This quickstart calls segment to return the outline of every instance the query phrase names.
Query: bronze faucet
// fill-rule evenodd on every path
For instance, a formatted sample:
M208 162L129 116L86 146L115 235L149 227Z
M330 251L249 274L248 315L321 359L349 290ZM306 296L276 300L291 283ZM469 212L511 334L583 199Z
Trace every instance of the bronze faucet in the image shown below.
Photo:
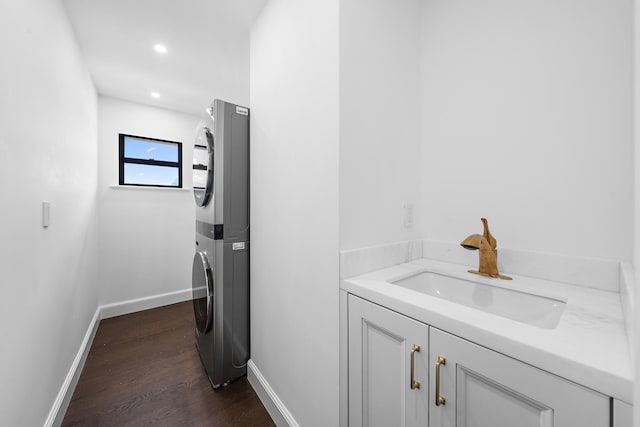
M478 270L467 270L471 273L477 274L490 277L510 280L513 278L499 274L497 264L497 241L491 234L488 227L488 223L486 218L481 218L484 227L484 231L483 235L477 234L469 235L460 245L466 249L473 250L479 250L479 266Z

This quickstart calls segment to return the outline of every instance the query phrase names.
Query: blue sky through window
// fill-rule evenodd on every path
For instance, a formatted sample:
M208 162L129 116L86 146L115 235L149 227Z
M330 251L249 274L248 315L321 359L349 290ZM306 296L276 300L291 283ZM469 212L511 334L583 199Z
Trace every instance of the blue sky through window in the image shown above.
M167 186L178 186L179 180L179 169L176 167L169 167L130 163L126 163L124 166L124 183L129 184L158 185Z
M139 159L178 162L178 146L174 143L165 143L158 141L153 141L138 139L133 137L125 136L125 157Z

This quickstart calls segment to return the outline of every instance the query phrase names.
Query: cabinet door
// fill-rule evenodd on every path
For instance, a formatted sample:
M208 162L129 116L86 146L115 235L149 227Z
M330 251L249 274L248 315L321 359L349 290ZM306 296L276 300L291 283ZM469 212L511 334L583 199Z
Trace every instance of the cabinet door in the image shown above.
M633 406L624 402L614 399L613 402L613 427L633 427Z
M430 336L431 381L429 386L433 392L430 402L430 427L454 426L464 427L608 427L610 422L608 397L521 362L431 327ZM437 394L436 383L437 369L440 370L439 394L445 399L444 404L436 405ZM445 363L436 368L438 357L444 357Z
M428 426L428 326L382 307L350 295L348 303L349 333L349 427L367 426L393 427ZM413 360L413 378L421 384L412 386L412 358Z

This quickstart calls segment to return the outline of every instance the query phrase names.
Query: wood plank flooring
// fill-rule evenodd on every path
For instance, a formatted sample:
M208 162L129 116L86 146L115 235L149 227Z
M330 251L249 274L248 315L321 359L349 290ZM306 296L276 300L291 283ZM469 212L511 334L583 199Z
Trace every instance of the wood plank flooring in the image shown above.
M245 377L214 391L208 380L195 346L193 306L189 301L103 320L100 324L62 425L66 427L75 426L142 426L146 425L163 426L275 426Z

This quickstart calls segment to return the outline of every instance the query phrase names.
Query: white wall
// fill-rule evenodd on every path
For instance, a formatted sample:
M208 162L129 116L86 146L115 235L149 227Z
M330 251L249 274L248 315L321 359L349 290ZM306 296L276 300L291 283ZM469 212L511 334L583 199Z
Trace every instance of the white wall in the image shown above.
M421 238L420 179L419 69L420 0L389 1L385 0L340 1L340 238L342 251L376 244ZM405 229L404 205L413 206L414 226Z
M631 43L632 17L630 0L551 0L520 2L501 0L470 2L443 0L425 0L422 18L422 150L424 228L428 239L457 243L469 234L482 231L479 217L486 216L500 247L575 256L630 260L632 245L632 92Z
M60 2L45 0L0 1L0 186L2 201L0 239L0 339L2 343L2 359L0 365L0 426L34 426L43 425L61 387L94 313L97 301L97 290L95 278L95 196L97 176L97 118L95 90L80 54ZM47 200L51 204L50 228L41 227L41 202Z
M298 423L305 427L338 425L338 328L339 308L338 263L339 238L338 229L338 1L286 0L270 0L252 29L250 63L251 147L251 358Z
M193 145L199 117L101 96L98 103L99 133L99 153L98 207L100 222L100 261L98 269L100 284L100 304L108 304L184 290L191 290L191 267L194 250L194 240L195 206L191 189L191 164ZM118 133L182 142L183 156L183 190L167 189L118 187Z

